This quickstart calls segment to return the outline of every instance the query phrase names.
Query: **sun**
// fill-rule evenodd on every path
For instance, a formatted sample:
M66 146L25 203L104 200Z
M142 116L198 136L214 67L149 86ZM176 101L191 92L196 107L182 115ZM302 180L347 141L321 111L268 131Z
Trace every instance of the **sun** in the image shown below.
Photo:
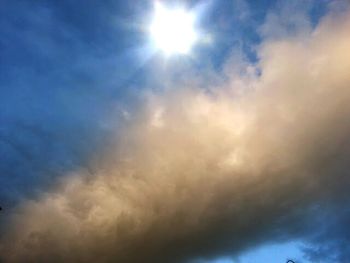
M167 55L178 54L188 54L195 43L198 39L197 33L195 29L195 14L188 11L183 8L177 8L171 9L164 6L160 2L155 2L155 11L153 19L150 26L150 33L153 41L157 49L160 50Z

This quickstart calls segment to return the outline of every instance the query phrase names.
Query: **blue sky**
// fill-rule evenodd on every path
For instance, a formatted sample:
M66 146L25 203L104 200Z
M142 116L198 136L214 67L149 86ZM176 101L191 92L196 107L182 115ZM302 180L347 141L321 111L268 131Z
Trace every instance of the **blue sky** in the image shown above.
M116 143L122 151L119 156L129 152L129 148L124 146L126 139L122 136L121 142L115 142L116 138L128 130L127 134L138 134L130 123L142 123L148 112L144 109L145 99L166 92L195 83L204 94L215 93L215 87L227 86L235 74L246 81L247 68L254 68L254 78L259 80L261 68L266 64L259 64L267 53L260 52L269 43L288 41L292 38L307 38L329 14L340 13L347 9L347 1L334 1L222 0L182 1L189 9L202 10L197 27L213 40L209 43L199 43L194 46L190 56L175 56L165 59L151 44L150 36L144 28L149 22L153 9L153 2L146 0L122 1L113 0L99 1L21 1L3 0L0 4L0 203L3 208L0 233L15 224L12 217L28 202L45 199L45 194L57 191L57 185L77 173L90 174L93 179L99 171L104 171L104 161ZM346 246L349 240L347 194L331 195L324 194L322 201L318 199L285 220L289 225L286 234L281 226L272 222L266 227L270 231L261 230L261 236L251 240L247 237L242 237L242 244L231 243L238 248L231 249L228 233L219 238L210 232L220 244L215 245L212 252L203 253L203 257L216 260L207 262L224 263L285 262L288 257L300 262L343 262L350 253ZM332 162L322 170L338 173L340 178L346 178L348 165L346 159L347 147L336 154L338 169ZM185 255L181 260L191 260L208 247L206 242L203 249L198 245L193 255L185 249L180 252ZM345 145L348 139L343 133L339 134ZM182 104L165 98L165 103ZM192 240L200 242L200 234ZM140 133L149 134L140 127ZM327 139L315 141L327 143ZM321 227L315 230L315 222ZM217 226L218 231L226 232Z
M217 263L225 263L244 262L248 263L261 262L285 262L289 259L293 260L297 262L306 262L305 260L303 261L303 255L299 248L302 245L297 242L289 242L285 244L270 245L266 245L246 253L237 258L232 259L231 257L226 257L215 259L211 261L206 261L204 262Z

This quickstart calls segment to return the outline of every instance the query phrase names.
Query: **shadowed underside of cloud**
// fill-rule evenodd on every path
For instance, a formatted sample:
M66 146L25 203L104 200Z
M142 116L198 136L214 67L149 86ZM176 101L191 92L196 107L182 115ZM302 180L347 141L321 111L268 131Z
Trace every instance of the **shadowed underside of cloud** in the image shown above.
M12 216L0 247L2 257L7 262L178 262L200 257L211 257L220 253L235 254L267 240L280 240L307 235L315 210L324 205L346 202L350 185L348 157L350 153L350 14L330 15L311 33L267 41L261 45L259 52L260 60L259 65L248 65L246 76L230 76L230 81L223 87L208 92L192 87L182 87L160 94L146 95L144 108L138 114L129 116L124 127L118 131L116 147L107 153L92 175L77 171L58 183L57 188L41 195L40 200L24 201ZM317 256L315 250L310 248L307 255ZM323 237L313 237L317 243Z

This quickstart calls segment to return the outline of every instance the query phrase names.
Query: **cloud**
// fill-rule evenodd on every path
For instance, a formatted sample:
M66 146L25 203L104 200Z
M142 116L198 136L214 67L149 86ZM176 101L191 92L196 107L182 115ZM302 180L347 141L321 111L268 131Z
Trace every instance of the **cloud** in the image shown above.
M349 157L350 74L350 13L328 15L312 32L267 41L261 44L259 51L260 62L256 65L247 65L246 74L230 75L229 67L225 69L230 80L220 88L205 90L194 87L177 87L171 90L147 93L138 113L126 114L125 125L118 130L115 144L95 166L91 174L82 169L73 172L35 200L23 201L10 218L0 246L0 252L5 262L170 262L180 262L200 257L209 257L221 254L236 254L267 240L283 240L306 235L315 207L347 201L349 182Z
M251 13L249 5L247 1L245 0L234 0L233 3L234 8L233 13L234 11L234 17L239 20L247 20L251 15Z
M350 234L347 226L348 226L350 218L349 210L349 206L344 203L340 205L334 205L330 207L320 207L318 213L318 218L314 221L316 222L313 233L309 239L309 242L305 245L303 249L306 258L312 262L347 262L350 256L350 250L348 245L350 241Z
M266 14L265 22L263 24L260 28L260 33L263 37L268 38L276 39L281 38L285 38L294 34L302 35L302 33L306 34L311 31L311 23L309 14L314 6L313 0L308 0L306 1L295 1L286 3L277 1L276 7Z

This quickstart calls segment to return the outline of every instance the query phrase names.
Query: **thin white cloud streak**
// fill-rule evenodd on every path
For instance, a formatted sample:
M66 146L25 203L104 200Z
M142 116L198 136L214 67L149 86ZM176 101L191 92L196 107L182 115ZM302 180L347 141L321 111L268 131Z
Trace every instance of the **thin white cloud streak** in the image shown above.
M254 66L248 65L250 74L238 77L232 75L228 84L209 93L193 87L182 87L160 94L150 94L138 115L132 117L119 134L116 149L107 153L102 164L97 166L92 177L82 172L70 175L53 190L42 194L40 199L23 202L12 216L2 241L0 250L5 262L175 262L199 256L213 255L223 251L235 253L269 238L281 238L299 234L304 222L294 222L310 205L348 196L346 190L349 185L347 156L350 152L349 136L350 132L350 13L327 17L312 33L263 42L259 51L261 75L257 74Z

